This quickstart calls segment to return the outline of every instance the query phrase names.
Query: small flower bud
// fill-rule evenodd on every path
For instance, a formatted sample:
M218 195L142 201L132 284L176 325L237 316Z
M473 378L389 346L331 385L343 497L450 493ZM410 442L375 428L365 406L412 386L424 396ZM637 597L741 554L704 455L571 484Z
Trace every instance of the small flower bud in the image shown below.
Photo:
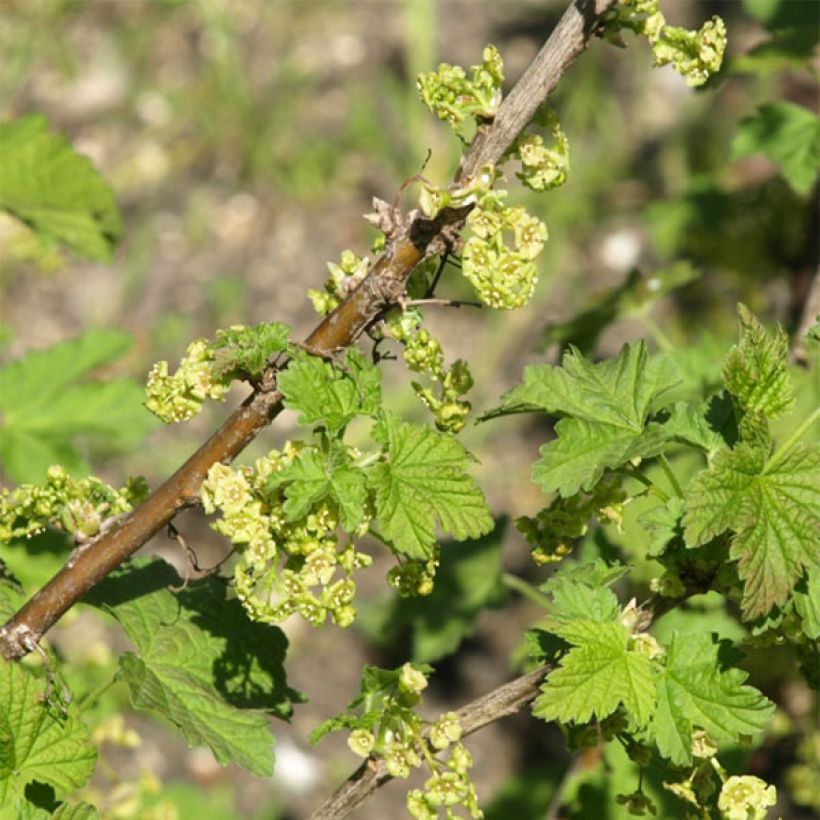
M421 672L417 670L409 663L405 663L402 668L399 680L399 689L408 693L418 694L426 688L428 684L426 676Z

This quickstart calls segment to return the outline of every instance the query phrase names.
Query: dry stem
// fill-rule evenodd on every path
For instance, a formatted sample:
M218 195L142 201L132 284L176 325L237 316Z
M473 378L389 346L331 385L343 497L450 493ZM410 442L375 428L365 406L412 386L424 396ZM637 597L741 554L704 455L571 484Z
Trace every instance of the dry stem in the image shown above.
M270 368L261 384L201 447L141 505L67 564L0 629L0 653L7 659L18 659L34 650L44 633L71 607L110 572L128 558L186 507L197 501L199 489L210 467L217 462L230 463L282 409L281 395L276 388L276 368ZM360 286L335 310L322 320L304 344L320 353L331 354L350 345L390 306L399 303L405 294L405 284L413 269L426 257L442 253L463 225L470 208L447 209L432 221L414 212L399 217L384 252L377 258ZM616 0L573 0L536 58L502 104L493 123L481 129L462 160L456 183L488 163L496 163L527 124L572 62L583 51L602 16Z

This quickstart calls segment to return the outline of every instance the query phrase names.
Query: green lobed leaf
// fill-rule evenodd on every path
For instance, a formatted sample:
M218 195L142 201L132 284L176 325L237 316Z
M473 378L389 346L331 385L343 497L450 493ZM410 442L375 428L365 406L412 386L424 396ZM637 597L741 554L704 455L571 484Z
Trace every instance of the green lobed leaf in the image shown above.
M804 634L811 640L817 640L820 636L820 567L814 566L809 568L805 579L795 589L793 595L795 609L800 617Z
M651 457L661 452L668 440L660 425L652 423L642 430L632 431L613 425L571 418L560 420L555 427L557 439L542 446L540 450L542 458L533 465L532 478L546 493L556 491L563 497L573 496L581 490L591 492L600 480L606 469L616 469L633 460Z
M299 424L325 428L332 436L343 429L357 415L374 416L381 404L380 378L377 368L368 362L359 351L352 349L347 352L345 365L337 367L319 357L300 351L278 377L278 385L283 394L285 406L299 412Z
M580 489L591 490L606 469L614 469L637 457L647 457L659 453L666 439L658 426L646 424L655 399L679 381L677 372L670 359L664 356L649 359L643 342L625 345L617 357L594 364L573 347L566 353L561 368L548 365L529 366L525 370L523 383L503 396L501 408L484 415L483 419L511 413L541 411L553 415L568 416L556 424L557 440L546 444L541 448L542 459L533 468L533 480L547 492L557 491L563 496L573 495Z
M0 207L28 224L45 239L63 242L77 254L96 260L109 261L122 232L121 218L111 190L87 158L75 151L61 134L49 133L47 120L39 115L31 115L0 124Z
M288 350L289 326L281 322L271 322L249 327L237 325L224 330L218 330L215 341L208 346L214 351L214 375L220 378L259 378L273 357Z
M53 816L50 811L37 805L29 800L25 797L17 797L10 803L0 804L0 820L49 820Z
M729 352L723 374L724 385L746 413L764 416L769 419L777 418L789 412L794 406L794 396L788 369L789 340L782 328L778 328L773 335L769 334L750 311L741 304L738 308L740 324L740 340Z
M491 531L494 523L481 490L475 481L465 471L471 455L453 437L422 425L403 423L391 413L386 413L378 433L384 439L386 460L375 464L368 470L368 485L374 493L376 512L385 536L390 540L397 551L412 558L429 558L432 554L436 539L436 521L443 532L460 541L481 536Z
M667 436L703 450L710 459L720 450L732 445L736 442L738 434L731 397L726 391L711 397L694 406L683 402L674 403L668 419L664 421L662 429Z
M710 468L698 474L691 484L687 495L684 528L687 545L691 547L701 546L727 530L733 530L729 556L739 562L738 571L744 586L742 605L744 617L749 620L768 613L774 606L783 604L806 567L818 564L818 530L820 526L820 485L817 480L820 463L820 449L797 447L782 458L767 459L764 450L740 443L735 449L718 452Z
M808 108L785 101L761 105L754 116L742 120L732 144L732 157L737 158L761 152L778 166L789 183L798 193L807 194L814 185L820 165L820 119Z
M658 395L676 384L679 376L668 357L662 356L649 360L643 340L633 344L625 344L617 356L598 363L589 362L578 350L571 348L565 353L561 367L546 365L532 365L525 368L523 383L503 396L499 414L538 411L569 416L594 422L601 422L632 429L641 427L652 403Z
M592 561L581 563L570 561L565 561L560 564L557 570L541 587L542 591L549 592L566 582L579 583L591 588L606 587L610 586L629 572L629 568L619 563L607 564L602 558L597 558Z
M715 640L723 640L740 644L748 638L750 632L739 621L734 612L734 608L725 597L713 591L689 597L683 604L668 611L652 623L652 635L664 646L670 643L675 631L683 633L692 632L717 636Z
M82 802L73 804L62 803L54 812L51 816L56 820L96 820L99 816L97 809L89 803Z
M127 652L120 657L121 678L127 683L134 708L155 710L180 729L190 746L207 744L220 763L236 762L258 776L269 776L273 768L273 737L269 729L269 714L288 718L292 711L291 702L300 697L286 686L283 663L288 641L277 627L249 621L237 599L227 597L227 586L217 578L193 582L182 592L175 595L167 588L180 582L174 570L162 561L135 561L127 568L106 579L91 592L90 602L106 609L120 622L138 653Z
M534 715L545 720L586 723L594 716L599 720L613 713L620 705L624 705L638 726L645 726L652 717L656 701L655 685L652 676L652 664L647 657L629 648L629 632L620 624L578 620L570 622L570 629L560 628L554 631L576 645L561 658L560 666L549 674L533 707Z
M287 520L294 521L303 518L313 506L330 496L338 507L343 528L348 533L353 532L363 519L367 497L366 477L364 471L353 464L343 446L331 446L326 454L313 447L303 449L294 462L282 471L272 474L268 486L285 484L286 499L284 510Z
M142 406L143 388L131 379L113 379L104 383L86 380L92 371L119 358L132 346L129 334L111 330L97 329L89 331L79 338L56 344L43 350L34 351L0 368L0 452L6 473L18 482L42 482L47 466L60 463L74 473L87 471L73 443L78 435L90 436L98 443L119 449L127 449L138 443L155 424L153 417Z
M618 600L614 593L606 587L592 587L585 584L565 579L561 582L543 586L552 593L552 605L549 611L550 624L565 624L574 620L588 620L598 623L614 622L620 611Z
M655 737L659 752L678 766L692 765L692 733L695 728L704 730L717 743L737 743L744 735L755 735L762 731L774 712L774 705L755 689L743 684L749 675L738 669L721 670L717 646L708 635L696 632L685 633L675 632L668 648L665 667L656 674L658 701L653 723Z
M647 549L647 555L651 557L661 556L672 540L683 538L681 519L685 509L685 501L677 496L672 496L667 502L652 508L643 513L638 519L640 524L652 534Z
M96 808L87 802L71 803L62 802L54 808L43 808L40 803L22 797L15 800L13 804L0 807L0 820L97 820L100 816Z
M70 704L64 708L53 704L46 694L47 685L21 664L0 659L0 806L6 805L16 798L22 798L26 785L35 780L50 785L60 794L69 795L84 784L93 771L97 755L86 727L81 721L75 707Z

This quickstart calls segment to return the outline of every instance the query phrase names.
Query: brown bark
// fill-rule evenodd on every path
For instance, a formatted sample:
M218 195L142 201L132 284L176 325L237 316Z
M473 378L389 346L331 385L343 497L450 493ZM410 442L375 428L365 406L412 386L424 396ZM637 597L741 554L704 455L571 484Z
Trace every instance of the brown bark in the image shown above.
M0 629L0 652L7 659L18 659L31 652L48 629L93 586L145 544L150 537L169 524L179 511L197 501L199 488L211 465L218 462L230 463L281 410L281 396L276 389L276 370L266 372L263 383L167 481L123 520L73 555L69 562ZM364 331L389 306L397 303L404 295L405 283L413 270L425 257L440 253L463 224L469 209L445 210L433 221L413 212L400 216L383 253L376 259L362 284L332 313L323 319L305 341L309 349L321 354L331 354L354 343ZM531 119L537 107L546 99L570 64L582 52L604 13L616 0L573 0L540 52L502 104L492 124L484 125L464 156L455 181L464 179L487 163L496 163Z

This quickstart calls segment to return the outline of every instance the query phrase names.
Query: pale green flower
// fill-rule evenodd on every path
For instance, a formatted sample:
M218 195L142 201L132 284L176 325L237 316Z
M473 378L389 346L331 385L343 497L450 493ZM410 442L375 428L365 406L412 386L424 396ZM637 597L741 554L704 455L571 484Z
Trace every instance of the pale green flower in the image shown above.
M425 790L427 801L434 806L451 806L459 804L467 797L468 789L468 784L465 778L457 772L450 771L435 774L426 781Z
M399 679L399 689L405 692L418 694L428 686L428 682L426 676L420 671L416 669L409 663L405 663L402 667Z
M453 712L447 712L439 717L432 725L430 729L430 741L434 748L442 750L461 738L462 730L458 716Z
M407 793L406 799L406 803L409 814L417 820L436 820L438 813L436 809L430 806L423 792L419 789L413 789Z
M408 751L405 747L398 744L392 744L388 749L384 756L385 767L391 776L397 778L405 779L409 776L411 769L411 759L408 755Z
M372 733L365 729L355 729L350 734L347 741L347 745L354 754L364 758L368 757L373 749L375 743L375 739Z
M766 816L768 808L774 806L777 798L775 786L769 785L759 777L748 775L729 777L723 785L718 800L718 808L726 820L763 820Z
M463 744L456 742L451 751L448 763L454 771L462 775L466 775L467 770L473 766L473 759L471 753Z

